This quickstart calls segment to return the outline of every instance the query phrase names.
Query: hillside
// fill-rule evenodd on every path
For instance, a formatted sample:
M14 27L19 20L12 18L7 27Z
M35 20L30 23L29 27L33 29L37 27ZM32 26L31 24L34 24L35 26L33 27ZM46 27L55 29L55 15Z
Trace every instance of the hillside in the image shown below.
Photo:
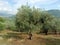
M47 12L52 15L57 16L55 17L60 17L60 10L48 10Z
M5 17L9 17L15 14L11 14L5 11L0 11L0 16Z

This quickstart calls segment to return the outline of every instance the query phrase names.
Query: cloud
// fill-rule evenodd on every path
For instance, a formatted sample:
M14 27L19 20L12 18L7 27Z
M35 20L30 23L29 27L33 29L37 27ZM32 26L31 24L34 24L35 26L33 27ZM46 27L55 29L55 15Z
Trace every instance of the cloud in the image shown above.
M12 12L12 9L10 5L7 1L2 1L0 0L0 11L6 11L10 13Z
M27 0L0 0L0 11L6 11L13 14L16 14L18 8L22 5L26 3L25 1ZM13 5L13 3L14 3L14 4Z
M13 10L15 14L17 13L17 9L20 8L21 5L26 5L26 2L28 1L24 0L20 0L16 1L18 0L13 0L14 4L15 3L12 7Z
M58 0L30 0L28 1L32 3L36 3L40 2L40 4L50 4L56 2Z
M16 14L18 8L22 5L26 5L27 1L28 3L28 5L38 7L40 7L40 4L42 9L44 6L45 5L49 5L54 3L58 1L59 0L0 0L0 11L6 11L12 14Z
M15 9L16 9L22 5L27 3L27 1L30 6L40 7L41 4L42 6L45 5L49 5L54 3L58 1L59 0L17 0L19 1L15 0L16 1L12 0L17 4L14 5Z

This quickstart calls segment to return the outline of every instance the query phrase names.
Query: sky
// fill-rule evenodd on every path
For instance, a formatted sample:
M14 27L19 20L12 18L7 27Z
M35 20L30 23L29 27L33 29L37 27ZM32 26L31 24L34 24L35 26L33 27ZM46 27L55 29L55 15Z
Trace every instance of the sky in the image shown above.
M9 13L10 14L16 14L17 13L17 9L22 5L26 5L27 1L28 3L28 5L32 7L33 6L37 7L35 8L40 8L45 10L58 9L60 10L60 0L0 0L0 11L5 11Z

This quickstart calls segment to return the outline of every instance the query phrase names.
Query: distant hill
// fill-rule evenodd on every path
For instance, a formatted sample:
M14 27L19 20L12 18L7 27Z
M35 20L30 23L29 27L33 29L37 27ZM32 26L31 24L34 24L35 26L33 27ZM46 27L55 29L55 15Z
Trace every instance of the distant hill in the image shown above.
M14 22L15 20L15 16L17 15L9 14L8 12L4 11L0 11L0 17L4 17L6 20L6 22Z
M0 11L0 16L5 17L9 17L13 15L14 14L9 14L8 12L4 11Z
M47 12L52 15L57 16L55 17L60 17L60 10L48 10Z
M49 10L47 11L48 13L57 17L60 17L60 10L59 10L53 9L55 10ZM8 17L13 18L16 16L12 14L7 13L9 12L4 11L0 11L0 16L4 17Z

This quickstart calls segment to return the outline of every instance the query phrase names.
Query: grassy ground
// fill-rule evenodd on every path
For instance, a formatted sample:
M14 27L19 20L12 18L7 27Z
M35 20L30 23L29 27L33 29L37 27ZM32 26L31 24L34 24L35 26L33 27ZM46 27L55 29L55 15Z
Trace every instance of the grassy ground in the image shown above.
M32 40L27 39L28 35L24 34L23 33L20 37L22 38L20 39L12 38L6 39L8 38L4 39L0 37L0 45L60 45L60 35L45 35L33 34ZM2 33L1 32L1 34L2 34Z

